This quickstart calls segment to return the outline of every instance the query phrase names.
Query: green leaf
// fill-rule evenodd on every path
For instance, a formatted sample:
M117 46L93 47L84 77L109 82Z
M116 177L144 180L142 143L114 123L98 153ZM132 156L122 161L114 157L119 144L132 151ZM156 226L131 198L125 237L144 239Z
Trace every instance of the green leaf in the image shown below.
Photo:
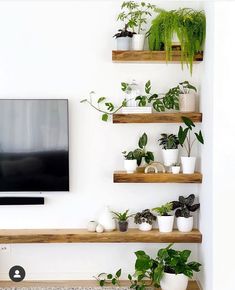
M157 112L161 112L165 111L165 108L163 102L161 100L157 100L153 102L153 107Z
M141 144L144 146L139 148L141 148L145 147L147 145L148 137L147 139L147 134L145 133L141 136L140 141L141 139Z
M179 142L182 147L184 143L187 136L187 135L189 128L184 129L180 126L179 128L178 135Z
M150 93L151 87L151 81L150 80L146 82L148 83L145 84L145 91L148 95Z
M191 128L196 126L195 125L191 119L184 116L182 116L182 119L186 126L191 130L193 129Z
M108 113L107 115L106 113L102 115L102 121L107 121L108 119Z
M128 279L131 281L132 281L132 277L129 273L128 275Z
M112 274L108 274L107 277L108 279L112 279L113 277L113 275Z
M102 102L107 98L103 97L100 97L97 102L98 104Z
M100 280L99 283L100 286L103 287L105 283L105 280Z
M112 285L116 285L117 281L117 279L113 278L111 281Z
M198 141L202 144L204 144L204 138L203 138L201 130L200 129L199 134L197 133L195 133L195 135Z
M104 104L108 107L107 108L110 112L114 110L114 106L111 102L108 102Z
M185 262L187 262L188 259L191 253L191 251L189 250L183 250L180 254L181 259Z
M119 278L121 275L122 270L120 269L116 272L116 276Z
M121 89L122 91L126 91L128 87L128 83L122 82L121 85Z

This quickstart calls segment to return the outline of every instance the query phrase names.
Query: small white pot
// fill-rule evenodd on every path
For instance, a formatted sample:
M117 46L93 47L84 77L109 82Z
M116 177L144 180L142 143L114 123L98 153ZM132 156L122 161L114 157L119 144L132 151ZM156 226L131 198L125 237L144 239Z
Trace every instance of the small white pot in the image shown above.
M193 174L195 170L196 158L197 157L181 157L182 169L183 173L186 174Z
M117 45L117 50L130 50L131 46L131 38L129 37L118 37L117 39L116 37Z
M146 34L134 34L132 38L132 50L142 50L144 49L145 35Z
M87 225L87 230L90 232L95 232L96 230L96 228L98 224L96 221L89 221Z
M139 230L144 231L148 231L152 230L152 225L148 224L150 223L144 222L140 224L139 225Z
M172 173L175 174L179 174L180 170L180 166L172 166L171 169L172 169Z
M179 150L177 149L162 149L163 158L163 162L165 166L170 166L175 163L177 163L178 159L178 154Z
M134 173L137 167L137 160L124 160L124 167L128 174L129 173Z
M164 273L162 278L160 282L161 289L164 290L186 290L188 285L188 277L183 274L176 274Z
M173 214L172 216L157 216L159 228L159 232L172 232L173 228L174 218Z
M177 227L180 232L191 232L193 228L193 218L192 216L187 218L183 217L178 217L177 220Z
M188 94L180 94L179 97L179 110L182 112L195 112L196 110L196 97L195 93L190 93Z

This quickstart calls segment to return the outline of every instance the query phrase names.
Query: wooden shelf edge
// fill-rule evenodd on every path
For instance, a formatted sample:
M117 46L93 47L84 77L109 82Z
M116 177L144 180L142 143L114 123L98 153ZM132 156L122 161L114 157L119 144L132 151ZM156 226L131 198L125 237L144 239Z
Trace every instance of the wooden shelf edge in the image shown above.
M147 173L137 172L129 174L124 171L115 171L113 175L113 182L116 183L202 183L202 175L200 172L196 172L192 174L185 174L181 173L177 174L167 173Z
M182 123L182 117L184 116L190 118L194 123L198 123L202 122L202 113L198 112L186 113L180 112L176 112L174 113L161 113L141 114L114 114L113 117L113 123L117 124L126 123Z
M186 233L179 232L178 230L174 230L170 233L160 233L158 229L154 229L148 232L143 232L137 229L130 229L126 232L115 231L109 232L99 233L93 232L89 232L85 229L26 229L24 230L13 229L9 230L0 230L0 244L39 243L202 243L202 235L199 230L195 229L194 228L192 232Z

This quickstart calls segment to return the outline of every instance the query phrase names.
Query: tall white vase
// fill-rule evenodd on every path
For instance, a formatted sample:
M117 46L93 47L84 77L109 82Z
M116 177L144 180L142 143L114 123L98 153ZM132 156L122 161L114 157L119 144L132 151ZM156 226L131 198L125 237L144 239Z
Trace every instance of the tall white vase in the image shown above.
M112 231L116 229L116 225L109 207L107 206L106 206L103 211L99 218L99 225L100 223L103 227L105 231Z
M195 170L196 158L197 157L181 157L182 169L183 173L186 174L193 174Z
M132 50L143 50L144 48L145 34L134 34L132 38Z

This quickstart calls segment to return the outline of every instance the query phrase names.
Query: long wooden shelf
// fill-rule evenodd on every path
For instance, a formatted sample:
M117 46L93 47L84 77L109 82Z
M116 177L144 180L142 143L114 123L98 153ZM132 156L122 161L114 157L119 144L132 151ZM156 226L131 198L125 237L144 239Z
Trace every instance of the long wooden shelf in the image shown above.
M147 51L149 50L135 51L131 50L125 51L121 51L115 50L113 51L112 52L112 61L115 62L160 62L158 63L166 62L166 55L165 51ZM172 51L172 56L171 60L167 61L170 63L180 63L181 56L181 52L179 51ZM196 55L194 61L195 63L200 62L203 60L203 53L201 52Z
M115 171L113 175L113 179L114 183L202 183L202 174L198 172L192 173L194 174L185 174L181 173L177 174L167 173L147 173L137 172L129 174L124 171Z
M182 121L182 117L184 116L190 118L193 122L197 123L202 122L202 113L197 112L189 113L185 113L177 112L175 113L162 113L142 114L114 114L113 117L113 123L165 123L181 123Z
M65 281L63 280L59 281L59 280L55 281L51 280L52 281L25 281L19 282L5 281L1 281L0 283L0 287L3 288L11 289L15 290L16 289L20 289L22 286L25 290L28 288L42 287L46 289L53 288L55 287L59 289L61 288L68 287L72 288L83 287L85 288L98 287L98 284L96 280L71 280ZM109 286L105 286L105 289L113 289L117 288L118 290L122 289L126 290L127 286L131 286L129 281L122 280L121 282L120 280L120 286L115 286L111 285ZM199 286L198 286L196 281L189 281L188 287L187 290L200 290Z
M202 239L201 233L196 229L191 232L187 233L183 233L175 230L171 233L160 233L157 229L147 232L143 232L137 229L130 229L126 232L115 231L111 232L97 233L93 232L89 232L85 229L23 229L25 230L17 229L8 229L6 230L0 230L0 243L3 244L34 243L173 243L201 243Z

